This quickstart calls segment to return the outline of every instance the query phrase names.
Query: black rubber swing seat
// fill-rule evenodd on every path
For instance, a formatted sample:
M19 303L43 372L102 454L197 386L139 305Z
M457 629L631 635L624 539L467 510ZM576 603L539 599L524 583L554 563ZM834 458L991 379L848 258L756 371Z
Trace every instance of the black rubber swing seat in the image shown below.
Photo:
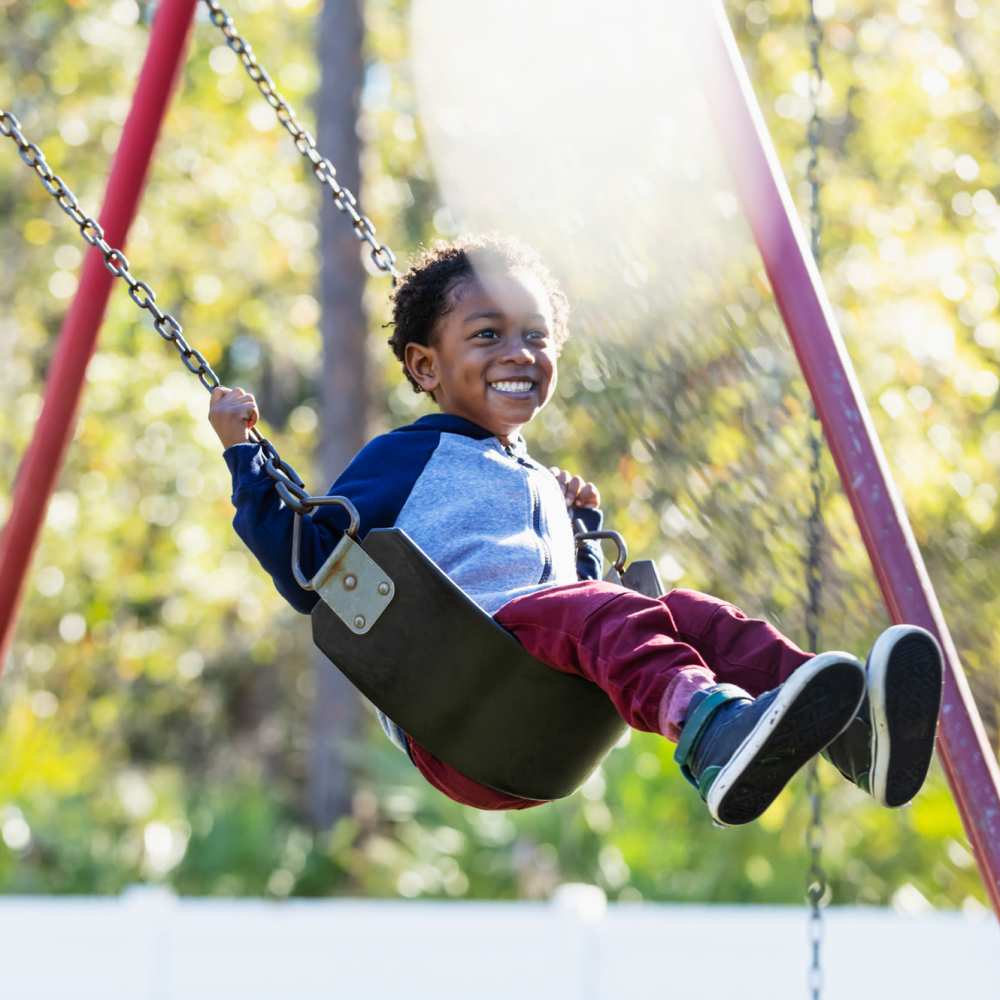
M361 692L420 745L473 780L518 798L552 801L578 789L627 729L610 700L598 687L582 678L558 672L537 660L458 588L400 528L371 530L359 544L395 584L395 595L367 634L356 635L321 598L312 611L314 643Z

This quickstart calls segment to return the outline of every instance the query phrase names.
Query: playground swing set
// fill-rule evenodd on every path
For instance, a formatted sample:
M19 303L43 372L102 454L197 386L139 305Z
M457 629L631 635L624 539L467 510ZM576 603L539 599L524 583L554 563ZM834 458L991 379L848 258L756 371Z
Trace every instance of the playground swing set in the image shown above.
M266 470L283 502L296 513L292 563L299 585L319 594L312 616L314 642L366 697L427 749L475 780L524 799L556 799L574 792L621 736L626 726L602 691L584 681L543 667L456 587L400 529L376 529L359 539L357 513L345 497L310 495L296 472L254 427L250 435L266 454ZM1000 915L1000 771L991 750L820 282L814 258L819 255L818 112L811 122L812 257L720 3L705 8L702 39L714 61L707 89L740 198L893 620L921 625L936 634L946 657L945 689L938 744L946 772L993 907ZM86 214L11 113L0 108L0 134L13 140L22 159L96 252L87 253L79 289L61 331L38 424L17 478L11 514L0 541L0 665L5 659L30 559L72 426L86 370L114 278L123 278L133 302L152 317L155 331L176 348L183 363L209 392L221 383L205 357L186 341L179 321L158 306L153 288L133 275L121 249L135 211L199 0L163 0L152 26L149 47L109 181L100 223ZM395 258L326 160L217 0L201 0L245 70L370 254L374 266L397 281ZM347 512L350 528L318 572L306 579L298 564L300 518L324 505L339 505ZM813 647L820 602L818 566L822 530L819 474L820 436L812 432L813 507L809 524L807 625ZM608 538L618 547L612 578L653 597L663 592L652 562L627 563L626 544L616 532L578 533L578 539ZM809 897L816 913L823 889L814 851ZM818 78L820 29L813 9L813 70ZM427 636L447 633L457 641L430 646ZM820 821L815 793L811 845Z

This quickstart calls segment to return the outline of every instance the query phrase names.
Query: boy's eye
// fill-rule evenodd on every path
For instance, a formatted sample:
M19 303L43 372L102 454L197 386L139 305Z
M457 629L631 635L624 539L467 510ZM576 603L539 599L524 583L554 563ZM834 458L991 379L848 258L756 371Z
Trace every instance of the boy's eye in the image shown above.
M487 328L482 330L476 331L477 332L473 335L478 338L491 339L498 337L497 331L491 328Z
M526 334L530 339L537 340L544 340L548 338L548 332L545 330L531 330Z

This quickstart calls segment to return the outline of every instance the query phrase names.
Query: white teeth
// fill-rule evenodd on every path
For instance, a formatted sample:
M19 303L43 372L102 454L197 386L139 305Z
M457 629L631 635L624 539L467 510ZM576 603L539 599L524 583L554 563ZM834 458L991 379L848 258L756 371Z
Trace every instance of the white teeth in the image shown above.
M502 392L518 393L530 391L534 385L531 381L502 381L490 383L491 387Z

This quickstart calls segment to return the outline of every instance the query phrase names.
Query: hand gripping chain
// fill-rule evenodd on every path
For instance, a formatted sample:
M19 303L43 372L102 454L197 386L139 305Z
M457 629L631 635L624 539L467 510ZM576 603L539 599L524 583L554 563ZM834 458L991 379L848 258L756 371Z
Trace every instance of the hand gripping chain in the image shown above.
M184 338L181 324L175 317L159 308L153 288L131 274L126 256L107 242L101 225L81 209L76 197L63 180L50 169L40 147L26 138L16 117L0 107L0 136L11 138L17 146L22 161L36 173L45 189L77 226L84 241L101 252L105 266L113 276L125 280L133 303L152 316L155 331L176 348L184 365L209 392L222 383L204 356ZM269 75L257 63L250 45L238 34L231 18L215 0L204 0L209 9L211 20L223 33L229 46L240 58L248 74L293 140L297 149L310 162L315 178L330 189L335 207L349 218L357 238L370 246L372 261L378 269L390 276L395 284L399 277L393 252L378 240L373 222L357 211L357 199L351 191L337 182L335 166L318 152L314 137L302 128L289 104L277 91ZM306 514L324 498L311 497L294 468L282 459L273 445L254 428L249 433L251 440L262 448L266 457L265 468L283 502L298 514Z
M154 291L148 284L132 276L127 259L122 251L111 246L105 239L102 226L80 208L76 197L63 180L50 169L40 148L24 136L17 117L0 108L0 136L10 137L18 147L21 158L38 176L46 190L77 225L84 241L99 250L110 273L126 282L131 300L153 317L153 327L162 338L175 346L185 367L194 374L209 393L222 383L203 355L184 339L182 326L175 317L159 308ZM250 432L251 439L263 448L267 458L265 468L285 503L300 513L310 510L309 496L295 470L281 459L276 449L253 428Z

